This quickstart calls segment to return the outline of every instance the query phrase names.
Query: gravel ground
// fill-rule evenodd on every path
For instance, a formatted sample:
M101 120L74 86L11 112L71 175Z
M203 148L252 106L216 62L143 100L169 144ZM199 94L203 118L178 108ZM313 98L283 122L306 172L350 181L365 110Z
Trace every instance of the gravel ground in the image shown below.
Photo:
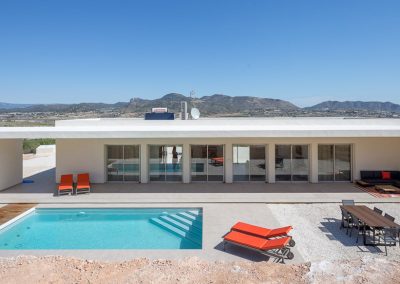
M277 219L280 225L292 225L294 228L292 235L296 241L296 248L305 261L322 261L347 260L364 257L384 257L390 259L400 259L400 250L399 246L388 248L388 256L386 257L384 253L384 247L379 247L363 246L361 234L357 245L356 242L356 231L354 230L351 238L347 235L344 229L340 230L341 214L340 209L338 204L268 204L269 209L273 212L273 218ZM387 203L383 204L365 204L371 208L375 206L381 209L396 218L396 220L400 220L400 204L392 203Z
M179 261L138 259L124 262L110 262L88 261L71 258L51 256L47 257L20 257L13 259L0 259L0 283L29 283L316 283L320 284L331 283L397 283L400 276L400 262L376 258L366 258L348 261L338 261L332 262L326 261L300 264L286 265L263 262L217 262L205 261L194 258L190 258Z

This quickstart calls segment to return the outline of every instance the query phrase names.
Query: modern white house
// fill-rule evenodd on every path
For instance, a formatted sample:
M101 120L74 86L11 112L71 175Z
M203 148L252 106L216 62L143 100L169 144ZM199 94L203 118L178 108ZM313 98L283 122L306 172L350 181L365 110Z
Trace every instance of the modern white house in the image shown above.
M0 128L0 191L22 182L22 141L26 138L56 138L56 182L62 174L88 172L93 183L137 183L167 182L184 183L223 183L276 183L280 182L303 183L351 182L359 178L360 170L400 170L400 120L396 119L299 118L214 118L194 120L160 120L126 119L85 119L57 121L55 127L12 127Z

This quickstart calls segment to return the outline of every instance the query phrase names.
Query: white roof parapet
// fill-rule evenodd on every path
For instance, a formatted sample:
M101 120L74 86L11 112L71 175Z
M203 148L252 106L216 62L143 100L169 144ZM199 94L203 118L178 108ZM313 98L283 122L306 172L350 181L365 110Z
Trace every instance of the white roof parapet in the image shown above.
M201 138L237 138L241 137L252 138L274 137L278 138L301 137L400 137L400 119L355 119L333 118L223 118L192 120L179 120L169 121L159 120L125 119L86 119L57 121L55 127L0 127L0 138L5 139L18 138Z

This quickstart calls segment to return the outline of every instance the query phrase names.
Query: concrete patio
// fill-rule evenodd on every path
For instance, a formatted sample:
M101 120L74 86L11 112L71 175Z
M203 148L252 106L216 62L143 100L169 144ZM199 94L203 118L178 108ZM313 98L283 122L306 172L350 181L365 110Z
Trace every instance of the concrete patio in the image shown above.
M318 184L302 183L277 183L273 184L261 183L236 183L232 184L202 183L183 184L177 183L152 183L148 184L122 183L93 184L92 193L75 196L65 195L56 197L54 177L55 172L54 168L26 177L34 183L22 183L0 192L0 203L92 203L101 204L124 203L137 204L144 203L148 204L155 203L332 203L339 202L343 199L353 199L358 202L375 203L400 202L400 198L377 198L359 189L350 183L322 183Z

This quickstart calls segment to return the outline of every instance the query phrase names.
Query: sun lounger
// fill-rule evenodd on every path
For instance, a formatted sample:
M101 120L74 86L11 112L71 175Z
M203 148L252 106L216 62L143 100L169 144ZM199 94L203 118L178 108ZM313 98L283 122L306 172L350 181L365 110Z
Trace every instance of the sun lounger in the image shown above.
M267 239L235 231L231 231L223 237L224 241L224 246L223 248L225 252L225 247L227 243L253 250L267 256L271 256L275 257L283 262L285 258L288 259L293 259L294 255L290 250L289 245L290 237L285 237L274 239Z
M291 236L290 237L289 232L293 229L292 226L289 226L272 229L257 226L242 222L237 222L231 229L231 231L236 231L247 234L263 238L269 239L285 237L289 237L290 239L289 245L292 247L295 246L295 242Z
M90 178L88 173L81 173L83 174L78 174L77 181L76 190L76 194L81 193L90 193L91 188L90 183Z
M62 175L61 178L60 183L58 187L58 195L63 194L71 194L72 196L73 190L73 176L72 174L68 174L66 175Z

